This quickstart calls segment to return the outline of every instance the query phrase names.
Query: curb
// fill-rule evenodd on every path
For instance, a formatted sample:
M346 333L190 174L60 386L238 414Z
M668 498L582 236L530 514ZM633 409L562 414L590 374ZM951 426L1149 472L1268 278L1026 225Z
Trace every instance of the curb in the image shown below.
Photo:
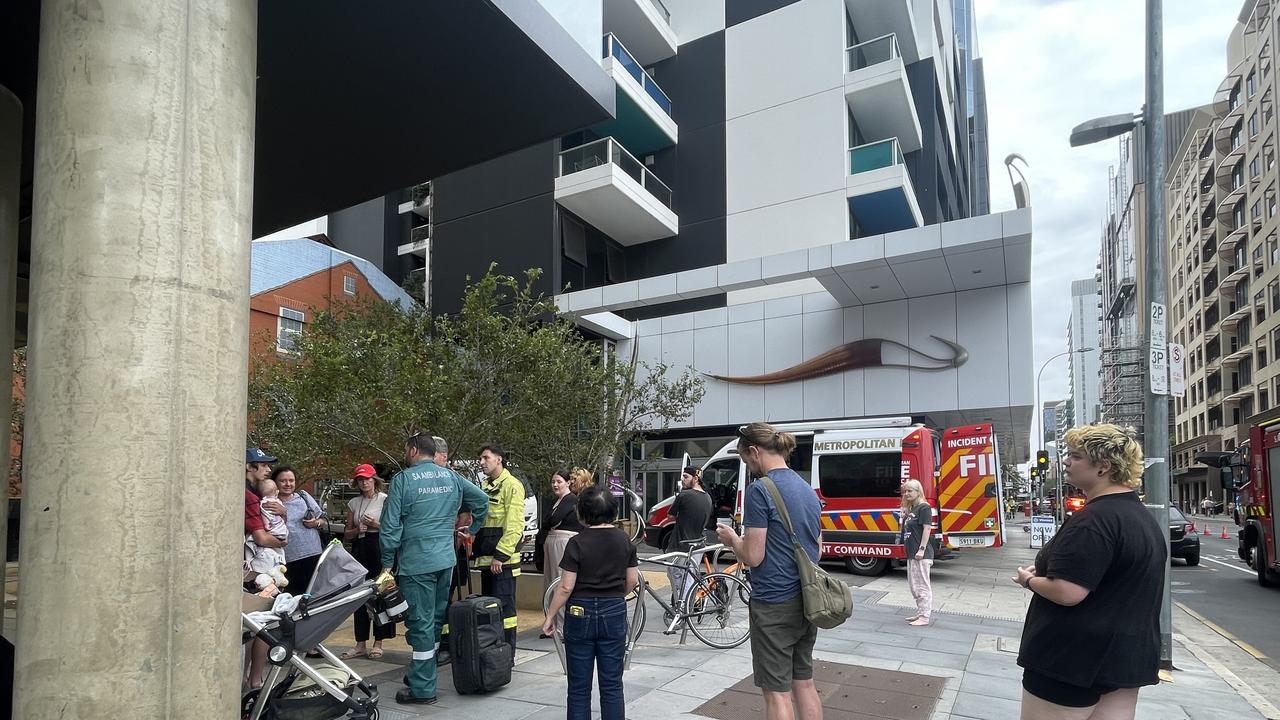
M1172 638L1181 644L1234 690L1264 717L1270 720L1280 720L1280 709L1274 705L1260 692L1229 668L1226 663L1207 648L1192 640L1184 634L1174 632ZM1175 606L1206 629L1222 637L1257 661L1269 671L1274 672L1270 665L1263 660L1266 656L1236 638L1199 614L1179 602L1174 602Z

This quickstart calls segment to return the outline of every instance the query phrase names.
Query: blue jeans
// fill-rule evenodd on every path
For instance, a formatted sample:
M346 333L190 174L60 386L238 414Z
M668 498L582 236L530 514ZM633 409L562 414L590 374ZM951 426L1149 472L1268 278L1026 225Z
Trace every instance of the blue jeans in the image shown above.
M601 720L623 720L625 705L622 680L627 627L626 604L623 598L570 598L565 607L564 642L568 679L567 706L567 720L591 720L590 704L593 664L599 678Z

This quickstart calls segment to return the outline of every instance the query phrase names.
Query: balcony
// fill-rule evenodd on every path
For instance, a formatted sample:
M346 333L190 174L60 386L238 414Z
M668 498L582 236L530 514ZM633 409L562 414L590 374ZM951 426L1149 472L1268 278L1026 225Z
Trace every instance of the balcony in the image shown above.
M678 39L670 24L671 14L663 0L606 0L603 4L603 27L604 31L627 39L629 48L642 66L647 66L676 55Z
M1252 312L1252 306L1247 305L1235 309L1223 318L1220 322L1222 327L1233 327L1241 320L1249 316Z
M1217 220L1221 223L1229 226L1233 221L1233 216L1236 206L1244 200L1246 192L1244 184L1226 195L1218 206L1216 212Z
M1243 103L1233 109L1229 110L1214 132L1214 146L1221 155L1225 155L1238 148L1232 148L1232 137L1241 137L1235 133L1240 127L1243 121Z
M1233 230L1224 237L1219 248L1219 257L1226 260L1233 258L1239 243L1247 237L1247 228L1243 226Z
M862 145L849 150L849 173L846 177L846 193L851 213L865 234L879 234L922 226L922 217L909 173L903 161L901 149L896 138Z
M1232 269L1230 273L1224 277L1219 286L1220 290L1232 291L1237 284L1249 277L1250 271L1250 265L1247 264L1237 269Z
M397 255L400 256L412 254L424 258L428 256L429 249L431 225L427 224L413 228L411 232L411 238L410 242L399 245L397 249Z
M897 138L902 152L910 152L920 149L922 142L922 133L896 34L892 33L854 45L846 50L845 99L864 137L875 139Z
M1217 115L1223 115L1231 109L1230 103L1232 94L1239 92L1242 78L1241 72L1237 68L1225 76L1216 91L1212 101L1213 112Z
M671 116L672 104L668 97L628 50L614 35L608 34L603 37L603 68L614 79L616 87L615 117L592 127L599 135L613 137L635 155L644 155L675 145L678 139L677 125Z
M411 212L429 221L432 204L431 183L425 182L411 188L412 199L398 206L398 214L402 215Z
M1253 349L1251 345L1244 345L1225 356L1223 359L1223 365L1235 365L1252 355Z
M620 243L628 246L676 235L679 227L678 218L672 208L672 191L612 137L602 139L560 152L559 171L554 184L554 196L556 201Z
M1247 385L1238 389L1224 398L1225 402L1238 402L1248 398L1252 398L1253 394L1253 388Z

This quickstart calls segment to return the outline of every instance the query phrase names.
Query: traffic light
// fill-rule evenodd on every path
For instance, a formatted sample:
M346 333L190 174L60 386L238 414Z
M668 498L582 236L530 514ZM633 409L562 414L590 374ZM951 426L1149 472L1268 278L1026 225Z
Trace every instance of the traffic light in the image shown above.
M1043 450L1037 452L1036 461L1035 467L1038 469L1040 477L1046 477L1049 469L1049 456L1047 451Z

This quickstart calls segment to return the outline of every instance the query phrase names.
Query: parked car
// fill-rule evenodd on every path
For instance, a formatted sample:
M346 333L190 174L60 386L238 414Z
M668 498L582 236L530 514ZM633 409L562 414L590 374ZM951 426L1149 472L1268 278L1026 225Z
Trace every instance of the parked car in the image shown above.
M1194 527L1182 512L1175 508L1170 507L1170 558L1179 558L1184 560L1188 566L1198 565L1200 560L1200 538L1194 531Z

